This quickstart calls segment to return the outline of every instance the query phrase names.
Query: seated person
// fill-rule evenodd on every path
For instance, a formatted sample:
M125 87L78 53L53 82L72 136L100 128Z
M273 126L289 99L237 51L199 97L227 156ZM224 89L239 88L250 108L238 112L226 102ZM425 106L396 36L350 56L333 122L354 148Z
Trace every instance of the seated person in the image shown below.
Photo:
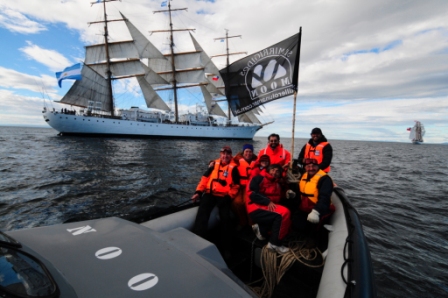
M279 182L282 171L282 166L275 164L269 166L265 172L252 178L248 186L247 193L246 207L250 219L255 223L252 227L258 239L263 240L268 236L270 230L269 242L267 248L281 254L287 253L290 249L282 245L282 239L288 234L291 225L290 218L290 211L285 207L278 204L280 200L283 190Z
M267 167L270 165L270 158L267 154L263 155L257 160L252 162L250 167L251 167L250 179L251 178L261 174L261 172L265 172Z
M238 219L238 223L237 230L239 230L243 227L248 225L247 212L245 203L247 194L246 187L249 182L251 174L251 164L257 160L257 156L253 154L253 146L250 144L243 145L242 151L236 154L234 161L237 166L240 176L240 187L238 193L235 198L231 203L231 208L233 212L237 215Z
M224 248L224 257L228 258L230 253L231 241L231 232L230 227L231 223L230 212L231 201L236 197L240 186L240 176L237 167L232 158L232 149L228 146L224 146L220 151L220 158L210 162L208 168L201 178L192 199L195 203L200 198L200 203L192 232L203 238L207 235L209 218L214 207L218 206L221 224L220 235L220 243Z
M328 174L322 170L319 169L318 160L310 158L305 158L304 160L305 172L298 183L300 198L300 205L297 210L292 213L292 224L294 229L304 233L308 236L315 239L320 226L334 213L335 209L334 205L331 202L331 197L333 190L333 184L332 180Z

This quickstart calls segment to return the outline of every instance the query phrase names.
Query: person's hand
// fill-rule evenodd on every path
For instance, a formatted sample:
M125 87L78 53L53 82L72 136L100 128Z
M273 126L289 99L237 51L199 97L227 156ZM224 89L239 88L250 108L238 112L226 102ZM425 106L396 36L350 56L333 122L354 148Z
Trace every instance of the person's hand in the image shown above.
M295 198L296 194L295 192L291 190L287 190L286 194L286 198L288 199L292 199Z
M268 210L270 211L274 211L276 209L276 205L272 202L270 202L268 206Z
M213 160L209 162L209 168L213 168L215 165L215 160L214 162Z
M196 202L199 198L200 197L198 193L196 193L192 196L191 200L192 198L193 202Z
M312 223L316 224L319 223L320 219L320 213L314 209L308 214L307 220Z

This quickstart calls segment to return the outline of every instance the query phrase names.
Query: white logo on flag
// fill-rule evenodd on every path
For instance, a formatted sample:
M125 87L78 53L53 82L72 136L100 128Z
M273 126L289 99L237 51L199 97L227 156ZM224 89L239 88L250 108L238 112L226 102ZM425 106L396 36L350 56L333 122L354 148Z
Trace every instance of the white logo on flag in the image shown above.
M251 67L251 71L247 71L245 79L247 88L249 92L251 99L255 100L260 98L269 96L274 98L278 96L277 93L283 92L287 89L290 89L292 85L292 80L293 68L289 59L282 55L269 55L259 60Z

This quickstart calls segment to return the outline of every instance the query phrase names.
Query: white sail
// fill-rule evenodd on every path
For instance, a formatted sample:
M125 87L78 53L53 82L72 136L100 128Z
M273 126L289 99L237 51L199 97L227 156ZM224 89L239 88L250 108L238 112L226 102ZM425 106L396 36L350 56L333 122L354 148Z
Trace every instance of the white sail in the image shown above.
M145 78L141 77L137 77L137 80L141 88L143 96L144 96L147 107L152 108L160 109L162 110L169 111L171 110L167 105L157 93L145 79Z
M145 73L143 66L144 64L138 59L133 60L121 61L114 62L110 62L110 70L114 78L127 77L135 76L140 75L144 75ZM102 74L106 77L107 73L107 66L106 62L101 62L103 63L88 64L91 68L95 70L97 73Z
M213 99L212 95L208 92L207 88L203 86L201 86L201 90L203 94L207 109L209 114L213 115L224 116L222 117L227 117L226 113L223 111L216 101L213 101Z
M176 67L176 70L179 70L193 68L197 68L201 65L200 60L200 52L185 52L183 53L176 53L174 63ZM157 72L172 72L172 66L171 57L170 53L165 55L166 60L149 60L148 66L152 69Z
M115 42L108 45L110 59L112 60L125 58L134 59L138 59L139 55L137 50L133 41L125 41L123 42ZM94 45L86 46L86 55L84 63L88 65L100 62L106 62L107 60L106 53L105 44L98 44Z
M423 137L425 134L425 129L423 125L420 121L414 121L416 122L414 126L411 128L410 132L409 139L411 139L414 144L415 142L415 144L424 142Z
M202 48L196 40L191 33L189 33L195 48L200 54L201 65L204 67L204 75L206 76L208 84L206 89L211 93L216 93L224 95L224 83L222 79L219 75L219 70Z
M244 122L257 124L261 124L261 122L255 115L255 114L254 110L253 110L238 116L239 121ZM241 115L241 119L240 117Z
M136 28L120 11L121 15L125 21L125 23L132 37L135 46L138 51L140 58L157 59L166 59L162 53Z
M101 75L97 73L87 65L84 65L81 71L82 79L75 82L64 97L59 101L62 103L85 108L92 105L92 101L96 102L95 106L102 111L109 112L113 109L109 101L110 93L106 79Z

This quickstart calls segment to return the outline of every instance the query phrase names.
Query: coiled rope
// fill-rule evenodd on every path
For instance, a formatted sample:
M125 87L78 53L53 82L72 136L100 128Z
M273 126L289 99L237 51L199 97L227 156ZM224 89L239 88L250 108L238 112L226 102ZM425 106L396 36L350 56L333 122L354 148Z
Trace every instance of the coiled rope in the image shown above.
M306 244L307 240L289 240L289 252L282 255L276 253L264 246L261 253L261 266L263 274L262 278L248 285L260 298L267 298L271 297L275 287L279 282L289 268L297 261L309 267L316 268L324 266L324 259L320 250L316 247L312 248L308 248ZM320 256L323 263L315 265L311 264L315 260ZM251 284L259 283L261 281L263 282L261 286L257 287L251 287Z

